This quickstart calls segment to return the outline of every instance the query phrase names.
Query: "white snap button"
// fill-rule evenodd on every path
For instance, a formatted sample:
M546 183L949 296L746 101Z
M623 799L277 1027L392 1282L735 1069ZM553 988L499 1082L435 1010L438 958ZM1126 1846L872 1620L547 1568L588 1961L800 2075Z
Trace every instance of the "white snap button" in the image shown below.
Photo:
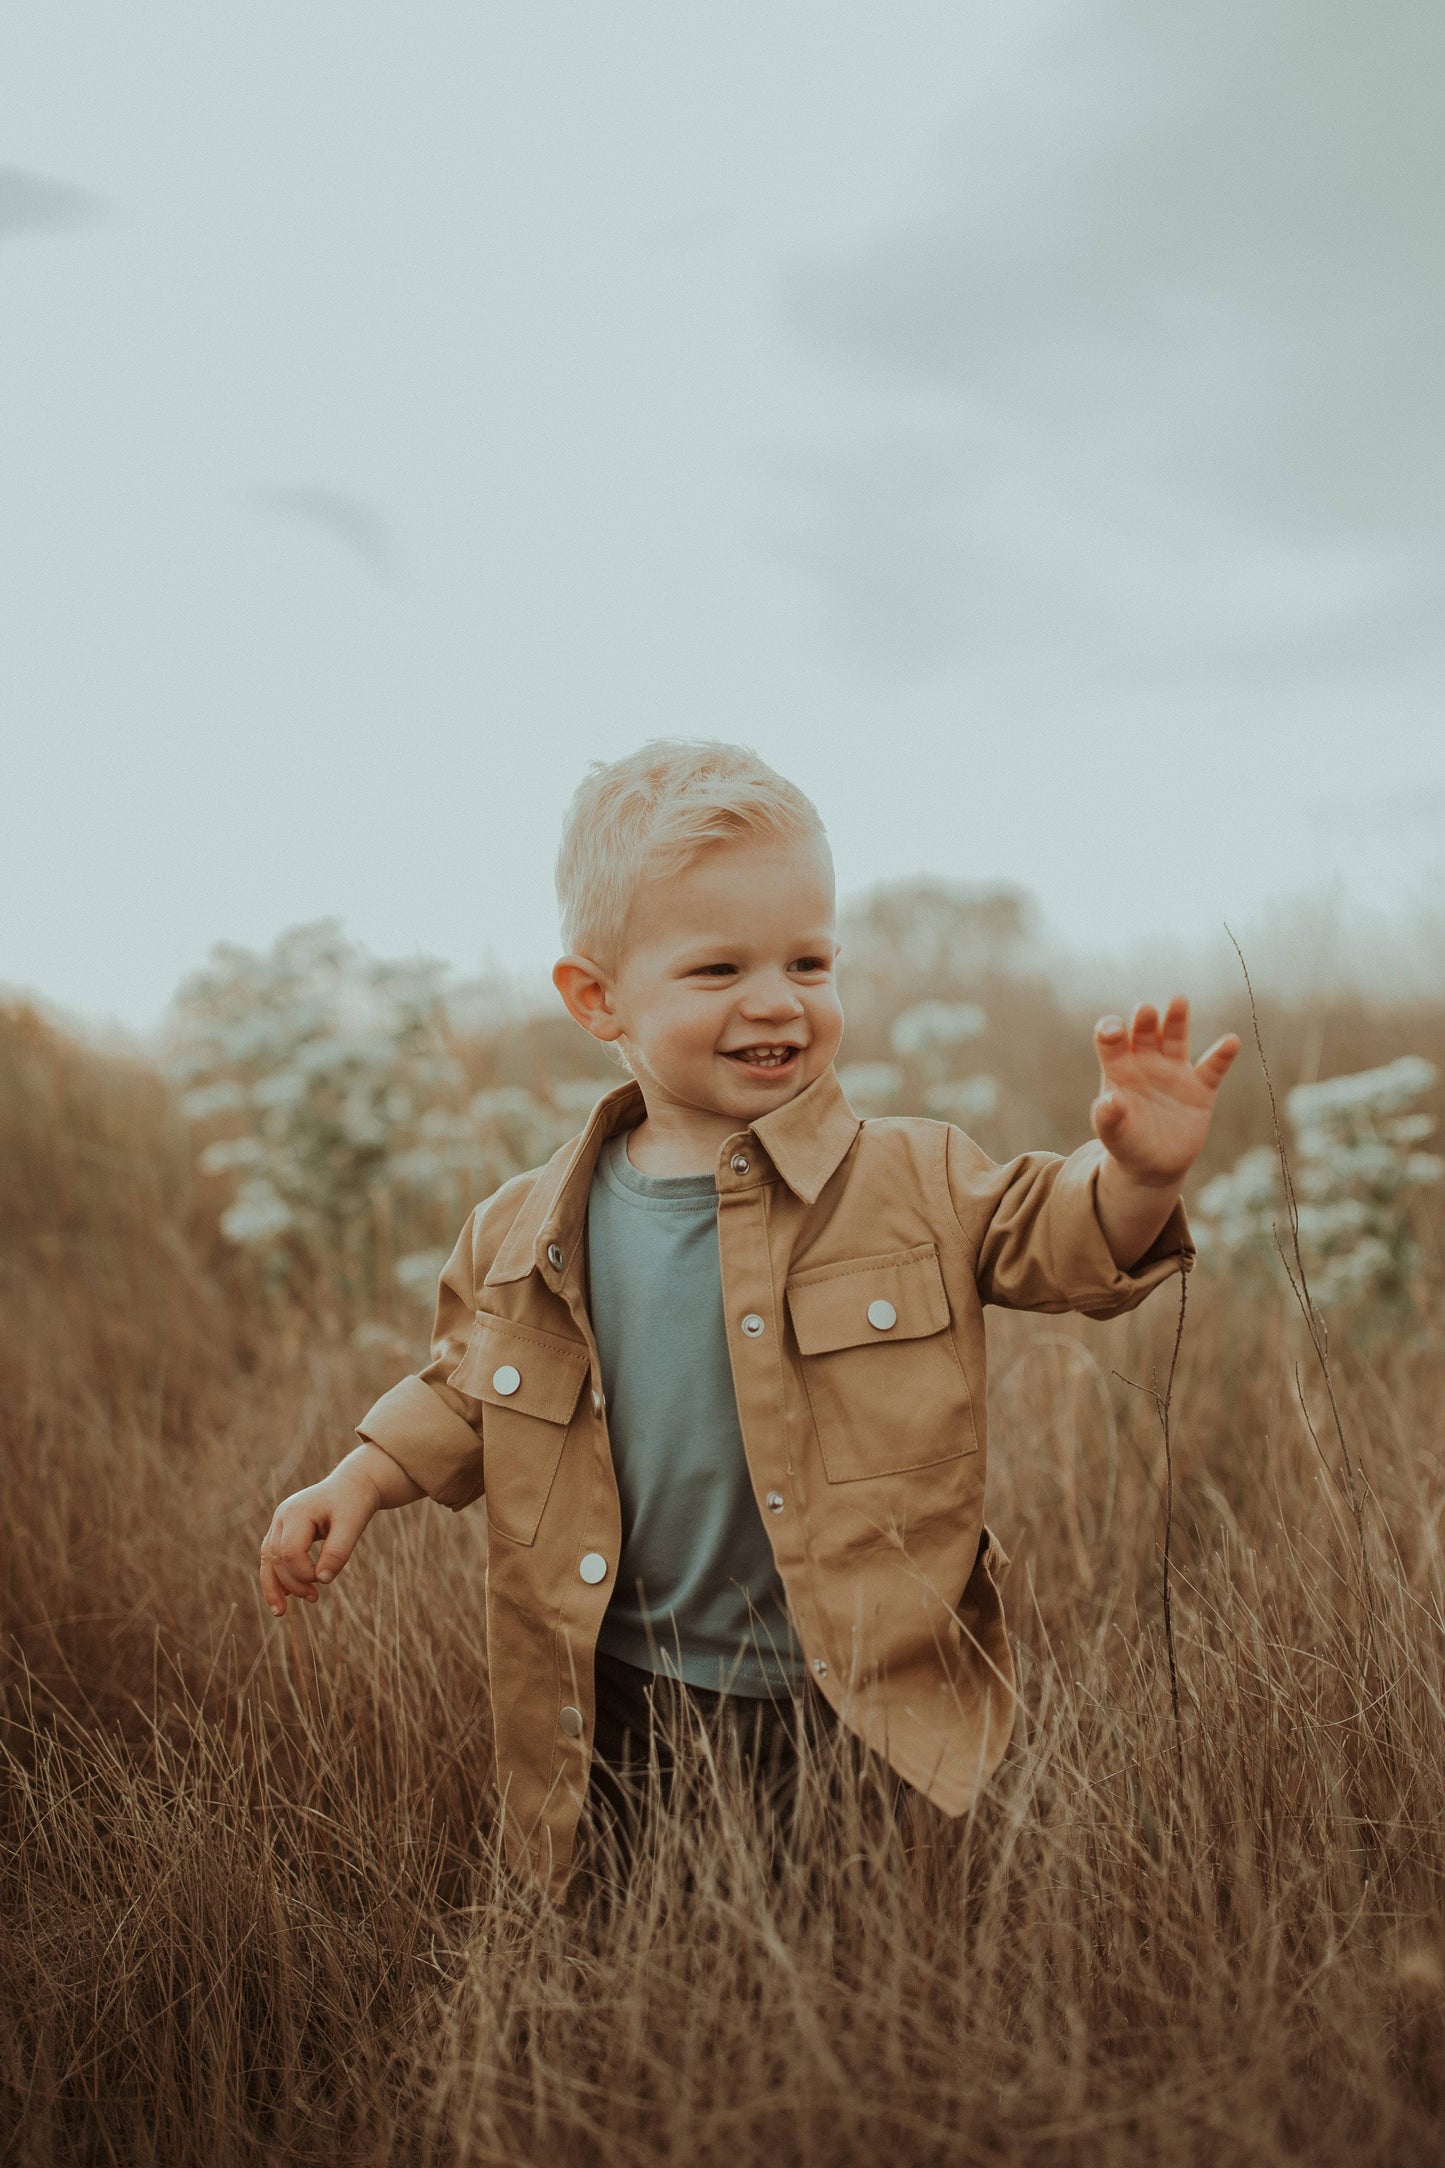
M608 1570L607 1561L599 1552L589 1552L582 1557L579 1566L579 1573L584 1582L591 1584L600 1583L606 1576Z
M599 1390L593 1389L591 1396L592 1405L594 1413L601 1415L603 1407L603 1396Z
M826 1676L829 1668L826 1660L819 1658L813 1660L812 1667L814 1674L820 1677Z
M750 1337L756 1337L762 1334L765 1329L765 1321L761 1316L755 1313L748 1313L741 1319L741 1330Z
M767 1493L766 1502L768 1509L775 1514L780 1514L784 1509L784 1496L779 1492L774 1490Z
M553 1243L548 1246L547 1253L548 1262L554 1270L559 1271L563 1268L565 1261L564 1253L558 1244Z
M568 1737L577 1738L581 1736L584 1728L584 1720L581 1712L576 1706L566 1705L560 1710L559 1721L560 1727Z
M733 1155L730 1161L731 1170L737 1175L741 1176L747 1173L750 1167L750 1162L746 1155L739 1153Z
M519 1389L521 1382L521 1375L516 1367L508 1364L498 1367L493 1373L492 1384L495 1391L504 1396L510 1396Z
M897 1321L897 1313L895 1307L885 1299L877 1299L869 1304L866 1312L869 1323L877 1329L886 1330L892 1327Z

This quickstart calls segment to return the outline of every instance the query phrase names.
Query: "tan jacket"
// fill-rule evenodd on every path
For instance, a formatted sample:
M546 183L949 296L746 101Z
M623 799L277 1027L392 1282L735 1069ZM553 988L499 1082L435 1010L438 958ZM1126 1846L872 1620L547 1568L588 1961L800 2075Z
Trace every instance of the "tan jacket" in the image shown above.
M1129 1309L1194 1255L1182 1206L1133 1272L1117 1268L1098 1223L1093 1195L1104 1148L1092 1142L1066 1158L1035 1151L998 1166L958 1127L917 1118L857 1119L831 1069L796 1098L726 1141L716 1162L722 1279L738 1411L753 1488L813 1680L841 1718L947 1814L964 1812L1003 1756L1013 1724L1014 1674L995 1577L1003 1559L983 1524L986 1454L984 1303L1107 1317ZM522 1874L557 1897L565 1888L587 1779L594 1718L593 1653L623 1539L598 1360L586 1302L584 1228L590 1181L604 1139L643 1118L642 1094L630 1082L602 1098L582 1135L474 1209L441 1276L431 1364L385 1393L357 1427L438 1501L457 1509L485 1495L488 1521L487 1652L507 1855Z

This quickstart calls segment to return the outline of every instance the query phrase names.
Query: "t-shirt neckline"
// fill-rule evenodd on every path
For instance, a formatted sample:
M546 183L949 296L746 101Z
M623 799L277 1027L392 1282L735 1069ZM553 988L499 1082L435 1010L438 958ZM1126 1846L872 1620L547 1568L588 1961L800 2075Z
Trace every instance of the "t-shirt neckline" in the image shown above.
M626 1148L626 1131L621 1131L608 1139L598 1162L598 1170L610 1188L634 1201L695 1208L716 1203L717 1187L714 1175L656 1176L640 1171L631 1161Z

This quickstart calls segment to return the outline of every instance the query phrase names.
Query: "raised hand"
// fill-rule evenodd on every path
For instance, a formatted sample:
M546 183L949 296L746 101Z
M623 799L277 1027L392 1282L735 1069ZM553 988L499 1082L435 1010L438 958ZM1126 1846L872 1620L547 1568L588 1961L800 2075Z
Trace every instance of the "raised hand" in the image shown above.
M1140 1004L1128 1024L1115 1015L1101 1019L1094 1030L1102 1083L1091 1109L1094 1131L1120 1169L1138 1186L1177 1193L1207 1136L1216 1093L1240 1048L1240 1038L1232 1032L1220 1038L1194 1063L1189 1050L1189 1004L1183 996L1174 996L1161 1019L1152 1004Z

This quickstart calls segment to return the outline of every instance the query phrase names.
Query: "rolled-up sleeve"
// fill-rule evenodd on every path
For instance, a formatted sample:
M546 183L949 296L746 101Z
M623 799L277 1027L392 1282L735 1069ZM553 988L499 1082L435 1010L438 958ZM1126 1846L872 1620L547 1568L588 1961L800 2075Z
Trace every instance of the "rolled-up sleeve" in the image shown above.
M1190 1269L1195 1254L1183 1205L1179 1202L1150 1248L1127 1271L1116 1264L1097 1214L1097 1182L1106 1154L1103 1145L1094 1140L1067 1156L1032 1151L1003 1164L993 1162L963 1131L951 1128L948 1143L948 1171L953 1210L973 1252L975 1277L981 1300L1008 1307L1048 1312L1076 1311L1103 1319L1132 1309L1169 1275Z
M431 1341L432 1359L421 1372L404 1378L379 1398L355 1427L359 1436L387 1452L424 1491L440 1503L458 1509L472 1502L483 1490L481 1404L450 1388L444 1381L459 1365L475 1324L474 1243L476 1211L469 1218L439 1278L436 1310Z

